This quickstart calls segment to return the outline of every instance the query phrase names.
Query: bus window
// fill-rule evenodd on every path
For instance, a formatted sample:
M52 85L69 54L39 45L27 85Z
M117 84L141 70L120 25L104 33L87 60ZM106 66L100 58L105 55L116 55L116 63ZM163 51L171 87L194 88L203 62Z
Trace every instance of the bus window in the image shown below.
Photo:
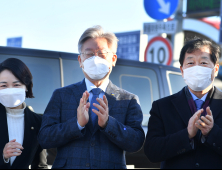
M169 71L167 71L167 78L169 89L171 95L176 93L182 90L184 86L185 88L186 84L187 83L185 83L183 78L181 74L181 73Z
M141 107L143 107L143 110L149 110L151 107L153 100L152 88L152 84L150 79L149 77L145 77L132 75L121 75L120 78L120 87L130 92L143 97L142 99L140 98ZM147 125L148 120L149 118L149 114L144 114L143 123L144 126ZM138 90L138 88L140 89L144 89L142 90Z
M115 84L124 89L138 96L140 101L140 103L143 113L143 120L142 124L143 126L147 126L149 119L150 115L149 113L152 106L153 101L159 99L159 90L158 86L157 77L154 71L150 69L139 68L126 66L116 66L110 76L111 81Z
M39 114L43 114L51 97L54 90L61 87L61 83L60 78L61 80L60 73L60 68L59 59L44 58L32 57L17 56L11 55L0 55L0 62L2 62L8 58L17 58L24 62L27 65L31 72L33 76L33 93L35 98L31 99L27 98L26 101L27 105L32 107L35 112Z
M73 60L63 59L63 63L64 79L64 85L66 86L82 81L84 79L84 75L82 70L79 65L79 62L77 60Z

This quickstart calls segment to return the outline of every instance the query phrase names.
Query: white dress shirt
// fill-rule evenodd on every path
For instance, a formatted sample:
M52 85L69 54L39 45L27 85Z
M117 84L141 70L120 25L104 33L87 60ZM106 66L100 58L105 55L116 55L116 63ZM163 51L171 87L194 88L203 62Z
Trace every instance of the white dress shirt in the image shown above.
M203 100L201 101L205 102L207 97L208 93L206 94L200 99L197 97L189 90L192 97L194 101L197 100Z
M24 135L24 111L26 107L26 105L27 104L23 103L23 109L14 109L6 108L7 119L8 129L9 141L16 139L16 142L21 143L19 144L23 145ZM12 165L16 158L16 156L14 156L10 158L10 164ZM9 163L9 160L4 160L5 163Z
M90 94L89 98L89 102L90 104L93 96L93 93L91 91L92 89L97 88L95 85L86 78L85 77L85 81L87 90ZM97 87L103 90L102 91L99 95L99 98L103 98L103 94L104 96L109 83L109 80L108 79L102 83L101 86ZM78 122L77 120L77 124L80 130L82 130L86 127L81 127Z

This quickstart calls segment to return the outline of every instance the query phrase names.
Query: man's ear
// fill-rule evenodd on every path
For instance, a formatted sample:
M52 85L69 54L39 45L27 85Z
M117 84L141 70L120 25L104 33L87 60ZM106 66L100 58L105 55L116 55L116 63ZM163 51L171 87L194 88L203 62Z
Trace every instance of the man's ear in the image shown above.
M218 75L220 65L218 63L217 65L216 63L215 67L214 71L215 69L214 77L217 77Z
M181 74L182 72L182 77L184 77L184 72L182 66L180 66Z
M82 60L80 55L78 55L78 59L80 67L81 69L82 67Z
M117 60L117 55L115 53L112 58L112 66L115 67Z

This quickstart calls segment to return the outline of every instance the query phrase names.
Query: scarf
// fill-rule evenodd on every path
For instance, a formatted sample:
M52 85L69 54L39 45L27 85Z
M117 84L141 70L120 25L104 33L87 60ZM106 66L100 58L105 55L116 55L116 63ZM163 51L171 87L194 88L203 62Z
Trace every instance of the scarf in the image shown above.
M196 105L191 94L190 93L189 88L188 90L188 86L186 86L185 89L185 94L188 101L188 102L192 115L194 115L197 111ZM202 109L204 109L204 111L201 115L201 116L205 116L207 115L206 108L209 106L215 90L214 91L214 86L209 92L206 99L204 104L202 105Z

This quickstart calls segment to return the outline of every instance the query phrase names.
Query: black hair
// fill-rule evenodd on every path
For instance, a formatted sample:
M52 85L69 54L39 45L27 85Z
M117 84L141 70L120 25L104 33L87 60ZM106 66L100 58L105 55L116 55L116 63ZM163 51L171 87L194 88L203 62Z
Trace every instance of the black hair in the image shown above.
M193 53L195 51L200 49L205 46L209 48L210 50L210 54L211 60L214 64L214 65L219 63L220 53L220 47L218 45L214 44L210 41L206 39L204 39L197 37L192 38L194 39L188 39L190 40L186 41L184 46L181 51L180 56L179 62L182 67L184 62L186 52L187 53Z
M7 70L11 71L16 78L19 79L20 82L25 85L27 89L26 96L28 98L34 98L32 90L33 86L33 78L31 73L29 69L21 60L14 58L8 58L0 64L0 73L5 70Z

